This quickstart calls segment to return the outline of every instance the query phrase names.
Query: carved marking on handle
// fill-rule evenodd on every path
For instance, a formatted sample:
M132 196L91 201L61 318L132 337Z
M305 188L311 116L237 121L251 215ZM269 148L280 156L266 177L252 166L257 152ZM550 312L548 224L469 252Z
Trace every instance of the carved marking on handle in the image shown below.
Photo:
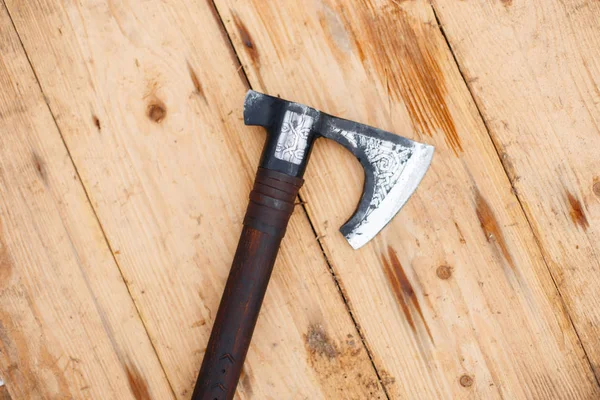
M211 389L219 388L221 391L225 392L226 390L225 386L223 384L219 383L216 384L211 387Z
M235 360L234 357L227 353L226 353L220 357L220 360L226 359L230 361L231 365L232 363L233 365Z

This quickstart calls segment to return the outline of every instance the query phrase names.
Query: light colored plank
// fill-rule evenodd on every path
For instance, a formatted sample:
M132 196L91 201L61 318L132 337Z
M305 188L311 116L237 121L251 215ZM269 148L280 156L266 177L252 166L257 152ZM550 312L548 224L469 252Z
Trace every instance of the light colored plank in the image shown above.
M209 2L166 2L158 1L84 2L7 1L9 7L42 86L136 302L178 398L189 398L198 370L238 238L250 188L264 138L263 130L244 128L241 118L245 88L233 53ZM266 399L383 398L381 387L329 271L305 214L299 208L292 218L256 330L238 393L241 397Z
M579 1L564 2L551 0L540 3L511 1L477 2L460 2L439 0L434 2L443 25L479 107L502 157L503 162L543 250L544 257L564 299L572 320L595 370L596 376L600 380L600 208L600 21L600 2Z
M174 398L170 387L111 253L38 85L4 6L0 3L0 143L0 376L6 385L0 388L0 398L31 399L43 398L164 399Z
M252 84L257 89L316 106L329 112L434 144L437 149L431 168L415 195L391 224L368 247L354 252L336 230L355 208L362 186L362 172L357 161L339 146L325 141L316 144L302 194L325 249L369 345L392 398L505 398L509 399L540 398L588 399L600 397L600 392L531 231L476 108L440 32L428 1L369 1L353 2L337 1L279 2L219 0L215 1Z

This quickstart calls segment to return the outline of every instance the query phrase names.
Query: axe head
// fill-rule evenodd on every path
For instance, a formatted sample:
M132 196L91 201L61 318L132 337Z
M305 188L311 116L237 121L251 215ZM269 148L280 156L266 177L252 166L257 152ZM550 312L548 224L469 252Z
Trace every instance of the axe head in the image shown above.
M244 107L244 121L246 125L262 125L270 133L261 158L261 167L275 170L293 176L302 177L315 139L319 137L324 137L336 141L356 156L364 168L365 176L363 192L355 213L339 230L356 250L365 244L387 225L407 201L422 179L430 164L434 150L433 146L416 142L373 127L332 116L301 104L270 96L250 90L246 96Z

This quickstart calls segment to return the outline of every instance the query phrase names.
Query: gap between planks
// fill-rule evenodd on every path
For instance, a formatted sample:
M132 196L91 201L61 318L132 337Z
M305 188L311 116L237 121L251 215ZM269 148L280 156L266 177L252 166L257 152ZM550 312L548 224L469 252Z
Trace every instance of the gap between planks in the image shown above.
M9 9L5 4L4 0L0 0L0 4L6 11L11 22L12 28L15 32L19 40L20 45L35 78L37 86L42 94L45 103L59 134L76 174L77 178L80 183L90 207L102 233L103 239L109 250L112 258L119 271L121 277L129 295L134 305L137 314L141 322L145 332L151 345L156 358L165 376L174 399L177 398L172 384L169 379L164 366L157 352L155 345L150 336L145 322L136 302L133 297L126 279L125 279L120 265L117 260L113 249L108 239L103 226L99 218L96 210L92 202L87 189L82 179L63 134L57 122L54 114L42 87L40 81L29 56L26 50Z
M467 89L475 107L496 152L499 161L512 187L513 193L518 203L523 215L534 238L544 264L551 278L556 290L560 298L560 303L563 310L568 319L571 326L576 335L578 343L584 354L587 362L598 386L600 387L600 376L596 375L589 355L582 341L579 333L572 319L571 315L563 297L563 295L549 266L546 255L539 238L534 230L529 216L525 211L522 200L515 188L501 155L499 147L491 133L489 126L481 111L480 107L474 95L470 84L465 77L454 51L438 16L433 3L429 2L438 27L444 39L460 75Z

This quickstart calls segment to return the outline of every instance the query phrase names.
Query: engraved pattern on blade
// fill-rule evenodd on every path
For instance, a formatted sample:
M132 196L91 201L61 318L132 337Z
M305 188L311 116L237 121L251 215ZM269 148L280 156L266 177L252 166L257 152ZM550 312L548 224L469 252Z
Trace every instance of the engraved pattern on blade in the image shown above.
M287 110L284 115L281 131L276 147L274 156L278 159L300 165L302 162L308 143L308 137L314 120L310 115L302 114Z
M373 196L369 204L364 218L355 228L355 229L368 222L369 215L377 208L397 182L402 174L407 162L413 154L412 148L375 138L354 132L339 130L339 134L345 138L352 146L362 149L366 156L369 163L373 166L374 174L374 189Z

